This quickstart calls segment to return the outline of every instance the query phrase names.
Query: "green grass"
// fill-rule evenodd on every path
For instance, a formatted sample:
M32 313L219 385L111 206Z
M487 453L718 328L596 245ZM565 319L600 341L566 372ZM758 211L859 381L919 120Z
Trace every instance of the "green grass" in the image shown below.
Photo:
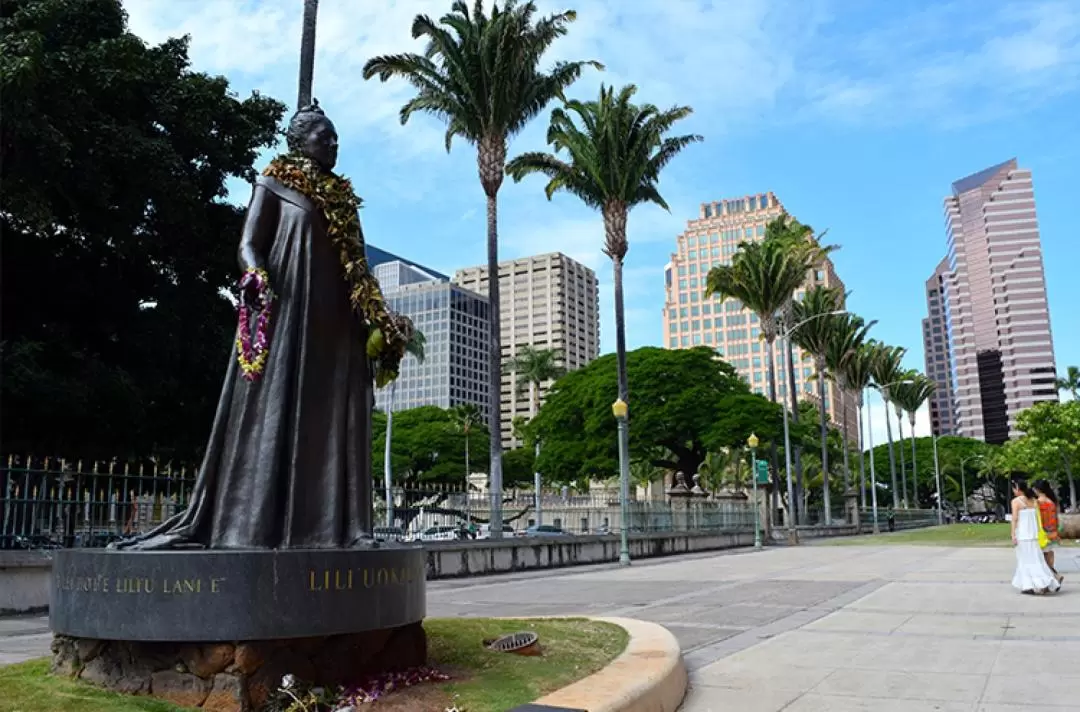
M50 660L46 659L37 659L23 663L0 667L0 712L177 712L181 708L166 702L146 697L130 696L109 692L69 678L49 675Z
M468 675L467 679L455 680L444 685L454 705L469 712L501 712L525 704L600 670L624 650L628 641L628 633L618 626L584 619L536 620L462 619L432 619L424 622L429 634L429 659L436 668L461 671ZM518 631L535 631L539 636L543 657L530 657L493 652L480 645L479 641Z
M527 703L600 670L624 650L629 639L626 631L614 625L584 619L512 620L459 618L455 619L428 619L424 624L429 636L429 664L453 675L453 679L438 686L458 708L472 712L500 712ZM184 709L163 701L108 692L75 680L49 675L49 660L39 659L0 668L0 712L178 712ZM490 651L481 645L483 640L518 631L535 631L539 636L544 656L528 657Z
M986 546L1011 546L1009 523L968 524L958 523L949 525L882 534L878 536L868 536L846 537L829 540L827 544L844 546L915 545L973 547ZM1075 542L1063 542L1063 546L1074 546Z

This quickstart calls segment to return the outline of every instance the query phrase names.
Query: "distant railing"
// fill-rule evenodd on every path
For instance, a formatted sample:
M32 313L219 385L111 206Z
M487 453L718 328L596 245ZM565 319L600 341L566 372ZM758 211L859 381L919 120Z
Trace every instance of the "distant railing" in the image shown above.
M85 461L11 456L0 467L0 549L38 549L103 546L151 529L188 507L197 471L189 465L153 461ZM745 499L704 496L634 499L627 503L625 523L616 490L577 492L566 489L541 493L539 518L533 490L510 490L502 494L504 537L531 535L548 537L618 533L624 528L635 533L686 531L753 531L754 509ZM373 513L376 537L422 541L482 540L490 537L489 524L493 501L489 493L421 483L392 489L393 515L388 523L384 490L375 487Z

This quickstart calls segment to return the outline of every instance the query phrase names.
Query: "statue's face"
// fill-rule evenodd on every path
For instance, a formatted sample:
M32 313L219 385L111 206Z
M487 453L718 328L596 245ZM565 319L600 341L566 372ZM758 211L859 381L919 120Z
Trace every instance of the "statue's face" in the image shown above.
M338 135L332 122L326 117L313 123L303 142L302 149L303 154L309 157L326 170L332 170L336 164L338 153Z

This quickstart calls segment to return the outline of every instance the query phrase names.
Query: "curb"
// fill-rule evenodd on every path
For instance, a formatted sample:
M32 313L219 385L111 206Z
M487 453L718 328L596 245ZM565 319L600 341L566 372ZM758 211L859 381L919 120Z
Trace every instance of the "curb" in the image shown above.
M688 688L688 675L682 659L681 648L674 635L658 624L628 618L608 617L591 617L591 619L616 625L628 631L629 640L625 651L601 671L548 695L521 709L559 708L583 712L675 712L682 702Z

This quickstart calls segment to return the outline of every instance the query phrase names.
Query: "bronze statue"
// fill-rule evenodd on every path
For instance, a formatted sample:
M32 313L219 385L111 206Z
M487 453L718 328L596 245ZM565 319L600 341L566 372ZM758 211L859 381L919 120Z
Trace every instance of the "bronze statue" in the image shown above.
M292 116L287 134L288 153L275 158L255 184L240 243L241 305L236 351L232 353L206 453L187 509L150 532L117 547L155 550L194 544L212 548L341 548L370 542L372 521L371 426L374 387L394 378L413 328L410 322L389 312L366 262L358 211L360 202L348 180L334 174L339 140L333 124L315 102Z

